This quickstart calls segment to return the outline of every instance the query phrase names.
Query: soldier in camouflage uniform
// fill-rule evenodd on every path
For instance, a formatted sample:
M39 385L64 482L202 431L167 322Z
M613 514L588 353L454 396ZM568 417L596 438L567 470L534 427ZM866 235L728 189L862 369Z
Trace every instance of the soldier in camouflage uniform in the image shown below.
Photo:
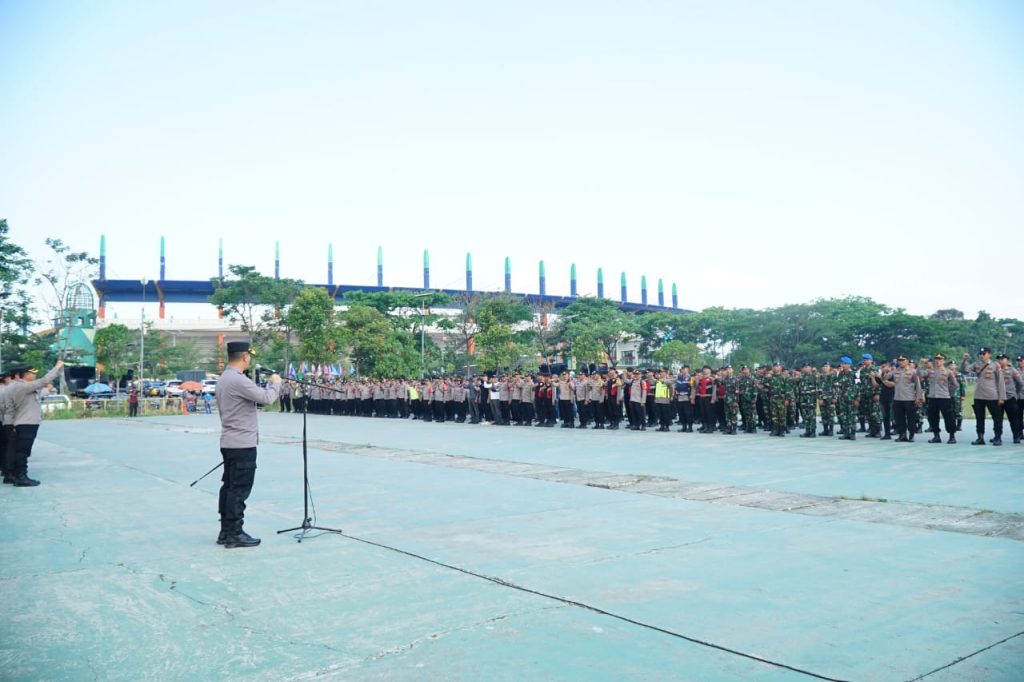
M797 388L797 383L800 376L800 371L795 369L785 373L788 379L788 403L786 413L786 433L789 433L791 428L796 428L799 418Z
M856 419L859 402L859 389L855 382L855 377L852 371L852 360L848 357L842 357L840 369L835 381L836 405L841 430L840 439L855 440Z
M799 436L805 438L816 438L816 412L820 399L819 377L815 374L811 361L805 361L799 378L796 385L796 389L799 411L804 433Z
M959 372L955 362L951 362L948 366L952 373L958 384L957 388L951 397L951 401L953 409L955 422L955 432L962 430L962 425L963 403L966 393L966 386L962 376Z
M881 434L882 416L881 412L880 395L881 386L878 373L873 364L873 357L869 354L864 354L860 374L860 408L866 417L868 425L868 438L879 438Z
M739 409L739 393L738 378L734 375L734 371L731 365L727 365L724 369L724 375L723 382L725 389L725 403L724 408L725 412L726 428L724 432L727 435L735 435L737 432L737 428Z
M776 361L771 375L767 378L766 382L769 394L769 403L772 426L772 436L785 437L786 427L787 409L790 403L789 398L791 391L789 378L783 371L782 365Z
M739 396L739 407L743 423L743 432L748 433L756 433L756 426L755 417L757 397L757 383L748 366L742 365L740 376L737 380L737 389Z
M829 362L825 362L822 367L822 373L820 379L820 404L821 418L823 430L819 435L824 436L832 436L834 432L836 397L836 377Z

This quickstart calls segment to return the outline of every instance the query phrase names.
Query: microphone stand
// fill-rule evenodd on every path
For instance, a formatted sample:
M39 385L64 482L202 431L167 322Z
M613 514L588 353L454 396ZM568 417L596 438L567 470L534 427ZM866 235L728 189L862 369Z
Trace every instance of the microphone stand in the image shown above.
M301 543L308 531L313 530L322 531L326 533L344 533L341 529L330 528L313 525L309 510L311 496L310 491L308 471L307 432L308 396L303 399L302 451L304 495L304 507L303 520L299 526L277 531L277 535L295 531L300 531L297 538L297 542ZM293 379L288 379L303 386L314 386L311 382ZM326 389L337 392L337 389Z

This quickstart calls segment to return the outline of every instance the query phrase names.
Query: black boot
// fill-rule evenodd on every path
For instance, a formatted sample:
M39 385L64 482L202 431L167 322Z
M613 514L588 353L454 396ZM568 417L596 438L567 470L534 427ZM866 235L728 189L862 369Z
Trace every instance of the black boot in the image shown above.
M261 541L260 539L252 537L243 531L239 531L233 535L228 535L225 537L224 546L225 548L248 547L254 547L259 545Z
M955 436L951 434L947 440L947 444L956 444L956 440Z
M40 485L40 481L29 478L27 475L24 474L14 477L13 485L16 487L32 487Z
M979 445L983 446L985 445L985 441L983 436L979 435L978 438L970 443L973 445Z
M997 437L993 439L992 444L994 446L1000 446L1002 445L1001 436L997 436Z
M927 442L931 444L934 443L941 443L941 439L937 431L932 438Z

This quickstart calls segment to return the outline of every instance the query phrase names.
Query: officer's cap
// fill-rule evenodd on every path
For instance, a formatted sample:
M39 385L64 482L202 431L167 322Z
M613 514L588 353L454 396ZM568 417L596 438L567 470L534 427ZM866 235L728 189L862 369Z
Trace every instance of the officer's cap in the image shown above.
M897 356L896 360L899 361L905 361L909 359L904 355L900 354L902 355Z
M1007 355L1005 354L1001 354L995 357L997 358L995 359L1000 360L1005 359L1009 359Z
M242 353L246 352L251 355L255 355L251 348L251 342L247 341L231 341L227 343L227 353L230 354Z
M849 356L844 356L840 358L840 363L848 365L852 364L852 360Z
M780 361L776 361L773 363L773 367L781 367L783 366L781 362Z
M946 358L943 354L939 353L934 354L934 359L939 360L945 360Z
M827 361L823 362L822 367L829 367L831 366L830 362L826 360Z
M992 352L990 348L984 347L983 347L979 349L979 355L981 355L988 354Z
M804 360L801 365L801 367L812 367L813 363L809 360Z
M1016 357L1016 361L1020 361L1024 360L1024 355L1019 355Z
M862 359L867 360L873 360L873 355L869 353L865 353L862 355Z

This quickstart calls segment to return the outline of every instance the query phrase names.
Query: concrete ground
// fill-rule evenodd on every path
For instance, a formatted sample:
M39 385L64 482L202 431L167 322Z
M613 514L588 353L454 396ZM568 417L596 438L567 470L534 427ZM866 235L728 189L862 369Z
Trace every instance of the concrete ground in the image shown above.
M216 546L218 474L190 488L188 484L218 462L216 415L44 422L29 469L44 485L33 489L0 488L0 678L7 680L421 680L836 680L953 682L1024 679L1024 446L980 447L938 445L751 436L579 431L310 416L309 471L317 524L344 529L344 535L311 533L303 543L276 531L302 522L301 416L266 414L246 529L264 539L259 548L227 550Z

